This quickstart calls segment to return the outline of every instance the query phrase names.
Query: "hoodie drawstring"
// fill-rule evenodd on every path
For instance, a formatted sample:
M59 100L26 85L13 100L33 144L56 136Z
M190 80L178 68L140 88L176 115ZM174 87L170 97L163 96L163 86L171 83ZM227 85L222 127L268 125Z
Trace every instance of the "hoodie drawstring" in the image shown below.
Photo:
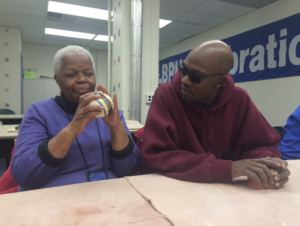
M212 119L210 124L209 127L209 135L210 143L208 151L208 153L210 153L213 146L214 146L213 137L213 132L214 132L213 130L214 126L213 128L214 120L214 110L212 110L212 114L211 115ZM206 110L202 109L202 117L203 123L202 136L202 140L204 148L205 151L207 147L208 146L206 140L207 136L206 135L206 128L205 115L205 111ZM200 107L202 107L201 104Z
M206 126L205 119L205 112L201 105L200 106L202 109L203 123L202 138L204 139L202 139L204 147L204 149L205 151L207 146L206 139L206 129L205 124Z
M212 120L210 126L210 138L211 144L209 148L208 152L210 152L212 148L213 145L214 147L213 137L213 133L214 131L213 130L214 126L213 128L214 118L214 110L212 110Z

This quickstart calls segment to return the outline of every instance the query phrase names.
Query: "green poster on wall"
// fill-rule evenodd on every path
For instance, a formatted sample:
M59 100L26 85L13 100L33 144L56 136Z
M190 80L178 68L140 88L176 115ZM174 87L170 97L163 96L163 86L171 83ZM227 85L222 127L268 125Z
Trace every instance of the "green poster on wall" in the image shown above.
M36 72L32 72L28 71L24 73L24 79L35 79L36 77Z

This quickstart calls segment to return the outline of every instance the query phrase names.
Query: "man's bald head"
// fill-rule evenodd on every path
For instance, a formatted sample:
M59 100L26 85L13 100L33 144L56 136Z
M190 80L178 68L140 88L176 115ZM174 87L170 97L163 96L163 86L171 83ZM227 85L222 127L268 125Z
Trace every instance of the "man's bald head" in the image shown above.
M211 40L202 43L195 47L189 54L186 59L187 60L195 64L199 64L202 66L208 67L212 68L215 72L216 73L228 74L232 67L233 63L233 55L231 50L229 46L225 43L219 40Z

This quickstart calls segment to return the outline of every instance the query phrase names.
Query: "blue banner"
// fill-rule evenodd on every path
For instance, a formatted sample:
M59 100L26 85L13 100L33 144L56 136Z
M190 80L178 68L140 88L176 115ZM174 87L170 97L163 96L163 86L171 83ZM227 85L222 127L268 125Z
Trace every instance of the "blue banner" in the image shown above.
M296 14L289 17L272 23L240 34L223 40L225 42L230 45L233 52L234 59L234 63L230 73L236 83L241 82L261 80L294 76L300 75L300 14ZM177 65L183 61L190 51L191 50L159 61L159 85L165 82L171 81L177 69Z

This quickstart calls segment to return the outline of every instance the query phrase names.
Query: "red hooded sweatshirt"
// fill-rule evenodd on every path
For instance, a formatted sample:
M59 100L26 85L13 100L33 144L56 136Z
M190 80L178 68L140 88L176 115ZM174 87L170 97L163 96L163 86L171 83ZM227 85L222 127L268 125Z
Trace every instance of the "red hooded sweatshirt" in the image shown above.
M211 107L207 109L197 102L188 102L181 98L181 76L178 71L174 77L172 83L165 83L158 87L153 98L148 114L144 130L143 157L144 163L143 170L149 173L158 173L170 177L182 180L196 182L227 182L232 181L231 168L232 161L244 159L251 159L269 156L270 157L280 157L280 153L277 148L280 141L280 136L270 125L258 110L245 90L235 86L232 77L228 74L226 83L221 89L220 99Z

